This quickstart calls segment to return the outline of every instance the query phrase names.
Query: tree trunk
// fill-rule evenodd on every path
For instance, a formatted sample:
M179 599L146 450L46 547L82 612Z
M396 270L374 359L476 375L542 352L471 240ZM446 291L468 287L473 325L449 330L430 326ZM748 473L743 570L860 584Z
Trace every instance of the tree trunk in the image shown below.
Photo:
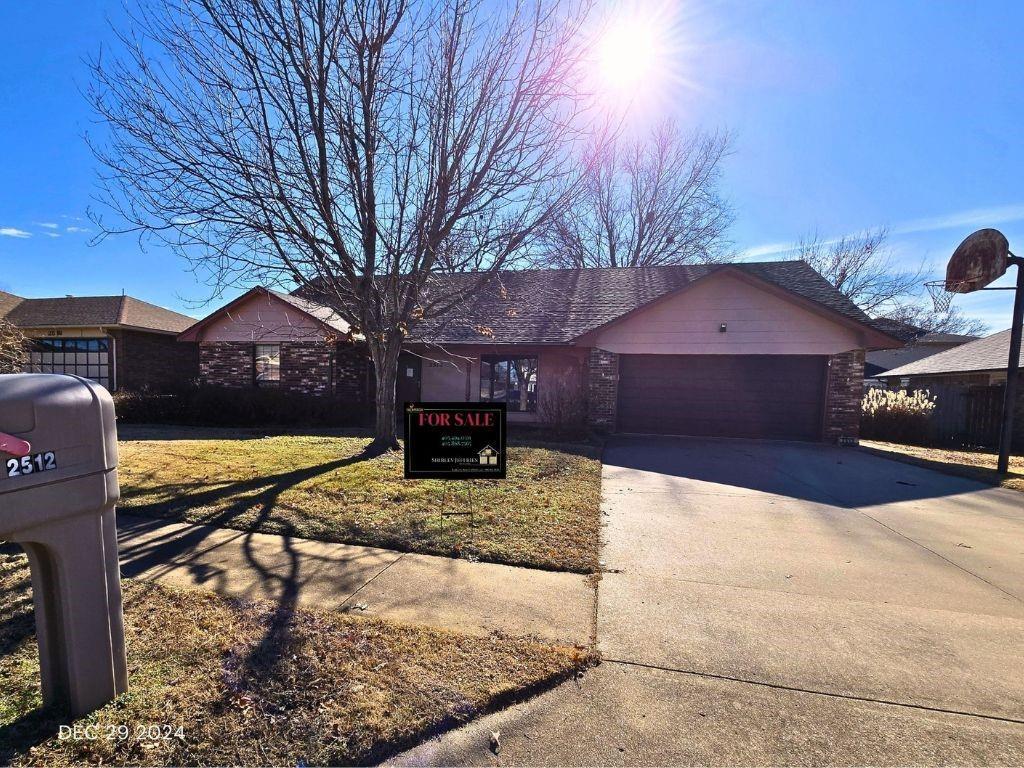
M374 440L370 447L370 451L381 452L396 450L399 446L396 433L396 388L398 360L402 345L400 339L390 339L371 346L371 354L374 364L376 387L375 401L376 413Z

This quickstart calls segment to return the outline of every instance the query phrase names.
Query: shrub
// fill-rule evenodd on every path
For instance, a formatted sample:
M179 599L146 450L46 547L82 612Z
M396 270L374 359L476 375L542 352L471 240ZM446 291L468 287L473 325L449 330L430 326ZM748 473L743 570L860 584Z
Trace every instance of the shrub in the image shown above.
M5 319L0 319L0 374L9 373L19 373L23 371L27 356L27 341L20 329Z
M586 422L586 408L578 386L573 387L564 375L552 377L545 385L545 389L540 393L538 408L539 423L542 427L553 439L562 440L580 439L588 435L588 426Z
M927 390L916 390L912 392L872 388L867 390L862 401L861 435L866 438L902 443L925 443L928 438L929 421L935 408L935 397L931 396Z
M269 388L240 389L205 385L190 387L176 392L168 393L145 390L117 392L113 395L118 419L126 423L164 423L209 426L230 426L247 427L303 425L308 426L364 426L372 414L372 409L365 404L330 395L316 396Z

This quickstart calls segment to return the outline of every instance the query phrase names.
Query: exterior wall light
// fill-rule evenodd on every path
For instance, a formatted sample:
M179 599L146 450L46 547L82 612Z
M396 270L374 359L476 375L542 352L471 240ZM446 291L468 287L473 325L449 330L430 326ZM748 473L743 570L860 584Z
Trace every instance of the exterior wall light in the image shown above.
M724 322L720 324L719 330L722 334L723 333L727 332L727 323Z

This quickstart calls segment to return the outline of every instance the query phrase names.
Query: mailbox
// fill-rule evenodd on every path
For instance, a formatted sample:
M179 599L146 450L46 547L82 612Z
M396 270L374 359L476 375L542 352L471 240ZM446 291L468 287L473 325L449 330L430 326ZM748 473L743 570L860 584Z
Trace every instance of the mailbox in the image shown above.
M119 498L116 431L112 398L104 388L88 380L70 375L15 374L0 376L0 539L16 542L25 549L30 563L44 703L66 706L75 717L91 712L128 688L114 508Z

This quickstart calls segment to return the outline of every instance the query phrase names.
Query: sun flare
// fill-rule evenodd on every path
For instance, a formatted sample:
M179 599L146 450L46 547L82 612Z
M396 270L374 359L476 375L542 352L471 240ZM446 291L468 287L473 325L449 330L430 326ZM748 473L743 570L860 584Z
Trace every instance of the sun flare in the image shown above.
M685 46L679 23L679 4L671 0L629 0L609 7L596 31L592 48L592 72L595 91L606 106L613 110L654 114L671 101L673 88L684 83L682 69Z
M636 18L612 23L599 42L598 49L598 60L602 79L612 90L626 92L641 87L650 78L656 75L662 55L662 47L658 32L648 20Z

